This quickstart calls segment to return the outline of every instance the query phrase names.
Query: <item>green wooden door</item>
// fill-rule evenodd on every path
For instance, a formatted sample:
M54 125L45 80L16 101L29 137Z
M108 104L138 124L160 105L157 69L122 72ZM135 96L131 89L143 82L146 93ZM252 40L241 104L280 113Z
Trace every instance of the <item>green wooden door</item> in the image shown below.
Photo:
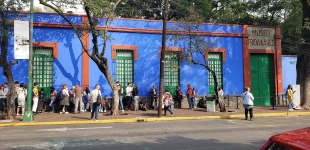
M274 70L273 63L273 59L272 55L260 54L253 54L250 56L251 74L251 90L253 94L255 99L254 101L254 105L261 106L271 106L273 97L274 95L274 77L273 68Z
M124 97L126 94L126 90L127 84L128 82L133 83L134 81L133 75L134 69L133 56L132 51L128 50L117 50L116 53L116 80L119 81L123 88L123 93Z
M53 85L53 59L52 55L53 53L53 49L51 48L38 47L34 47L33 62L33 80L34 84L35 82L39 83L39 88L37 89L41 90L42 87L44 90L45 95L45 99L50 99L50 87L54 86Z
M218 87L223 87L223 81L222 64L222 54L220 53L215 53L211 52L213 53L208 53L208 64L210 68L214 71L215 71L216 77L217 77ZM214 83L214 79L211 73L212 72L208 72L208 80L209 94L214 95L215 93L214 89L215 85Z
M175 96L177 87L179 84L179 56L178 52L167 52L165 55L165 59L164 76L164 81L165 89L168 89L173 96Z

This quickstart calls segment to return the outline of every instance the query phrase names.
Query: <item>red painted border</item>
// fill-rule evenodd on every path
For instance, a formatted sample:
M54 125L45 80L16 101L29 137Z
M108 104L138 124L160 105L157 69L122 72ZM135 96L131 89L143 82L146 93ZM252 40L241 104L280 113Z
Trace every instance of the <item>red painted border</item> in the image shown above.
M273 54L276 52L273 50L260 50L253 49L249 50L250 52L251 53L264 54Z
M244 36L243 39L243 48L244 70L244 86L246 87L250 87L251 85L250 62L250 54L273 54L274 60L274 77L275 87L274 92L277 94L281 94L283 93L283 89L282 84L283 86L282 79L282 50L281 43L282 39L281 35L281 31L279 27L276 27L276 33L275 37L276 41L276 49L274 50L265 50L253 49L249 50L247 44L248 46L248 37ZM243 28L243 33L244 35L248 35L247 30L247 25L244 25ZM266 28L270 28L272 27L268 27Z
M82 78L81 76L82 86L83 88L88 87L89 87L90 71L90 59L86 52L85 52L83 48L82 49L82 70L81 68ZM82 37L82 42L85 46L88 50L89 49L90 37L88 32L84 31L83 30ZM82 23L87 25L88 21L87 17L82 17Z
M186 35L193 34L202 36L206 36L225 37L241 37L248 36L241 33L234 33L216 32L201 32L203 31L188 33L190 32L184 31L168 31L168 34L173 35L171 34L180 35ZM162 34L162 30L152 29L134 28L128 28L114 27L110 27L107 29L111 32L119 32L136 33L155 34ZM34 26L37 27L41 27L60 28L71 28L71 26L67 24L62 24L44 23L34 23ZM103 26L98 26L97 29L99 30L103 30L106 28ZM81 25L76 25L76 27L80 28L83 26Z
M46 47L53 48L53 58L57 59L58 57L58 43L54 42L33 42L33 46L36 47Z
M112 60L115 60L116 58L116 50L119 49L124 49L133 51L134 55L134 60L138 60L138 48L137 46L123 45L112 45Z
M243 34L248 36L244 36L243 39L243 73L244 83L244 87L251 87L251 81L250 64L250 53L248 47L248 41L249 35L247 29L247 25L243 25Z
M282 40L280 27L276 27L276 53L275 58L276 56L276 61L275 65L276 71L275 79L277 87L276 93L278 94L282 94L283 93L283 89L282 74L282 49L281 44Z
M205 60L208 60L208 54L209 52L217 52L222 53L222 60L225 61L226 61L226 49L224 48L210 48L209 50L208 48L208 53L207 52L205 55Z

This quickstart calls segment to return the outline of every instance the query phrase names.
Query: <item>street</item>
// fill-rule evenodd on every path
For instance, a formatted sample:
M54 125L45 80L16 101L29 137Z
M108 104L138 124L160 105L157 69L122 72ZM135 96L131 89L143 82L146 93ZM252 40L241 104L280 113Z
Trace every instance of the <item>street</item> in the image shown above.
M0 127L0 149L53 149L57 150L64 149L124 149L132 150L139 149L147 150L152 149L188 149L195 150L199 149L236 150L245 149L243 150L257 149L272 135L289 130L310 126L310 117L294 117L270 118L257 118L253 121L247 121L239 119L226 120L228 119L210 120L182 121L152 122L148 123L105 124L59 126L40 126L18 127Z

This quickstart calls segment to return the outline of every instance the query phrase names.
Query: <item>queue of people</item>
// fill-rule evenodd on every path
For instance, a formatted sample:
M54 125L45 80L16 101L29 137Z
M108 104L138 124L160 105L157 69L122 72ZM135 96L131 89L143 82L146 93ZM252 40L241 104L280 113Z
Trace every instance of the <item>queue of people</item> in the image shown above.
M92 91L87 87L83 89L77 84L69 90L67 84L63 84L59 92L53 87L50 88L50 101L46 100L45 92L43 88L39 89L39 84L34 82L32 93L32 110L34 114L42 113L44 109L49 109L51 113L55 113L58 108L59 114L68 114L69 112L78 113L89 111L91 112L91 119L97 120L99 112L105 112L112 107L109 101L102 97L99 84L98 83ZM126 88L123 88L121 84L117 81L117 85L119 97L119 110L122 112L129 110L137 111L140 109L147 110L147 108L154 109L158 109L159 105L158 98L158 92L155 85L152 86L150 94L150 103L142 102L139 96L138 86L128 82ZM179 104L181 103L183 97L183 93L179 85L176 88L175 98L167 88L163 94L163 107L165 116L169 111L173 116L173 112L175 101ZM24 115L27 95L27 85L15 81L15 87L16 93L13 95L16 97L15 106L16 115ZM248 113L251 121L253 119L254 97L249 87L246 87L242 97L243 104L245 111L245 119L248 120ZM0 113L4 113L6 111L7 101L7 96L9 91L8 84L6 83L0 85ZM188 103L189 109L196 108L197 93L195 88L192 88L189 83L187 86L186 96ZM291 111L298 108L293 101L293 96L295 92L292 87L292 85L289 85L286 92L289 104L288 105L288 110ZM218 88L217 98L220 102L224 100L224 93L222 88Z

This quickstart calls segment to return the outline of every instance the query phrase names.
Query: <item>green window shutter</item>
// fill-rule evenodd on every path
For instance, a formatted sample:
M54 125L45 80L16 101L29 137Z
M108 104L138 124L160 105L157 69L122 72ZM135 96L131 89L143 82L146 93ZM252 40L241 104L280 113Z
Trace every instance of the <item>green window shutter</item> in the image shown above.
M180 85L179 84L179 75L180 77L179 68L179 53L177 52L166 52L165 57L164 77L165 80L164 81L165 89L168 89L172 95L175 95L176 91L176 86Z
M134 81L134 68L133 51L131 50L121 49L117 49L116 52L116 80L119 81L122 86L124 90L124 95L126 94L125 91L128 82L133 83Z
M33 80L34 84L35 82L39 83L39 91L42 87L44 89L45 93L45 98L48 99L50 98L50 87L53 86L53 48L41 47L34 47L34 52L33 57L34 61L33 68Z
M222 54L220 53L216 53L210 52L212 53L208 53L208 64L210 68L214 71L215 71L216 77L217 77L218 87L223 87L223 81L222 60ZM213 95L215 94L214 89L215 85L214 83L214 79L211 73L212 72L208 72L208 80L209 90L209 94Z

